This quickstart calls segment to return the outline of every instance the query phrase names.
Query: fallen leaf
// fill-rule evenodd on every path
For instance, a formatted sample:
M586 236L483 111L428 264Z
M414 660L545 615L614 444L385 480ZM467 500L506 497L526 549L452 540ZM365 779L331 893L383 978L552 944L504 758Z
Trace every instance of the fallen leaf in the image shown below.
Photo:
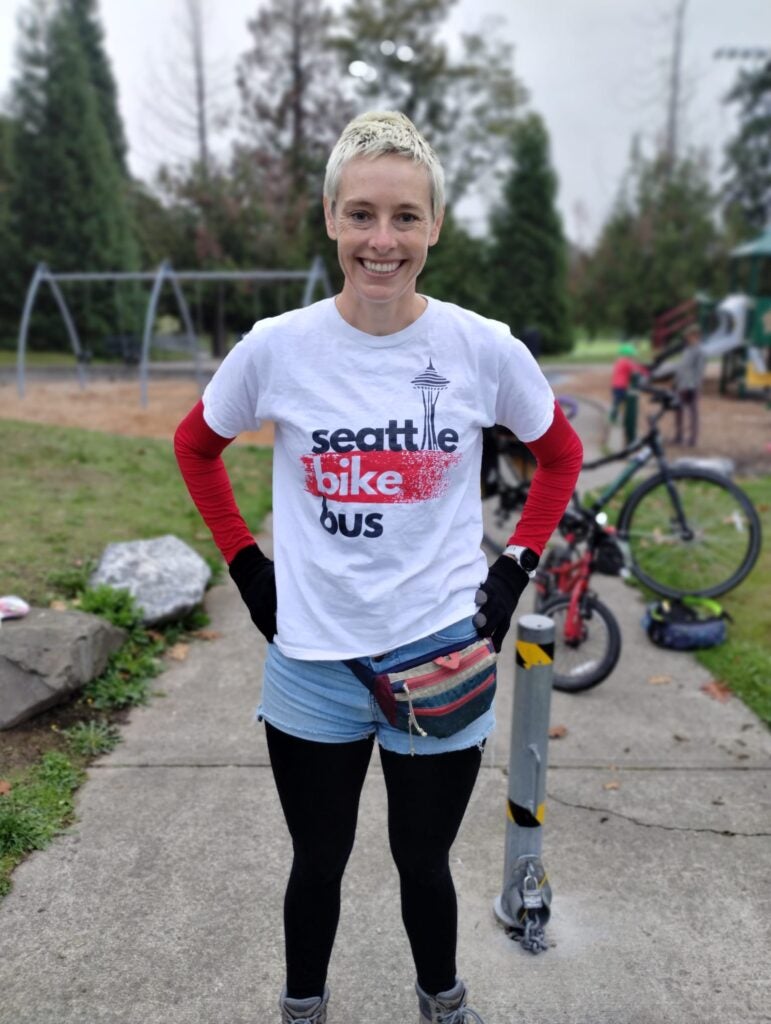
M555 725L550 728L548 733L549 739L559 739L567 735L568 730L565 725Z
M0 796L6 795L11 791L12 787L10 783L6 780L0 779Z
M189 645L184 643L176 643L169 649L168 653L169 657L175 660L182 661L186 659L189 652Z
M200 629L193 632L192 635L202 640L209 641L221 638L222 633L218 631L210 629Z
M669 683L672 681L671 676L667 675L656 675L649 677L648 682L653 685L660 685Z
M155 630L148 630L148 636L155 642L159 642L164 639L164 635L160 632Z
M51 601L49 606L51 610L62 611L68 610L68 606L66 602L60 599L56 599Z
M713 681L701 686L700 690L710 697L720 702L725 702L731 699L732 693L729 687L723 681Z
M614 780L604 784L603 787L604 790L619 790L621 785L619 781Z

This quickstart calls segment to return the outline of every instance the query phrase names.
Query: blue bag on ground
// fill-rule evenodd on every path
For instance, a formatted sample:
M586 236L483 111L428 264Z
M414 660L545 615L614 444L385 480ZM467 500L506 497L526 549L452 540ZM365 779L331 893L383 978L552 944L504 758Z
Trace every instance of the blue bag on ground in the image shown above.
M715 600L687 596L681 599L666 599L649 603L642 624L652 642L662 647L678 650L689 650L713 647L723 643L727 637L727 622L731 618Z

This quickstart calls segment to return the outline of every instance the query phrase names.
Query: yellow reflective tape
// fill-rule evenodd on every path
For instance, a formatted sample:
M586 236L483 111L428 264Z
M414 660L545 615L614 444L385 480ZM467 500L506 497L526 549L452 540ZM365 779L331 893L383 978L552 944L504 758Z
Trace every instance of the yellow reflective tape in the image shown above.
M516 805L510 798L507 802L507 818L511 823L521 827L534 827L543 823L545 816L545 803L539 805L534 815L528 808Z
M516 641L516 648L517 662L527 669L535 666L552 664L553 659L553 643L547 646L543 646L535 643L524 641Z

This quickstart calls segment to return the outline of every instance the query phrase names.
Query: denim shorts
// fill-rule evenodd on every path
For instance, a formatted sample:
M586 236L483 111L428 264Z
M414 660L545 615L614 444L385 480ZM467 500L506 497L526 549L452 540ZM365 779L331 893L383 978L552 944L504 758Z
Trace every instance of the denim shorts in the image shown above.
M274 644L269 644L265 666L262 700L256 714L276 728L293 736L318 742L339 743L352 742L374 735L381 746L391 752L425 754L450 752L482 744L495 726L493 707L452 736L442 738L405 733L390 725L371 694L342 661L328 660L307 661L289 658L281 653ZM385 671L407 657L418 657L450 642L475 639L478 635L469 617L379 657L364 659L377 671Z

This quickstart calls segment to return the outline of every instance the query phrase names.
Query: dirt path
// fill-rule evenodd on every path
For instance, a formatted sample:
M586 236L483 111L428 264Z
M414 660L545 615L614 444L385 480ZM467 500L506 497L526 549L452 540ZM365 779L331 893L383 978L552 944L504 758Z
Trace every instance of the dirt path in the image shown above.
M82 428L121 435L170 439L180 421L200 397L195 380L151 380L148 387L148 406L142 409L139 402L139 386L137 382L93 381L82 391L75 381L28 381L24 399L18 396L15 386L7 382L0 386L0 418ZM273 440L273 426L267 423L260 431L240 435L236 443L271 445Z
M194 380L152 380L149 385L147 409L139 405L139 387L136 381L93 381L82 392L75 381L29 381L26 398L19 399L14 385L7 380L0 385L0 418L77 427L124 435L171 439L178 423L199 397ZM740 473L771 473L771 414L763 401L719 396L716 378L707 379L701 402L701 441L695 450L671 447L673 456L685 452L708 456L728 456L734 460ZM607 405L609 397L609 368L582 367L561 371L558 390L595 399ZM273 441L273 426L267 423L259 432L240 435L237 442L268 445ZM673 423L664 421L665 438L673 433Z
M673 456L692 454L705 457L718 456L732 458L739 474L771 474L771 412L764 401L757 399L741 399L719 395L717 378L710 372L700 400L700 433L698 446L693 448L667 444L667 451ZM591 398L608 406L610 397L609 368L586 367L565 375L561 380L557 390L564 393ZM668 441L674 432L674 415L661 420L664 438ZM642 416L648 407L647 399L642 398L640 426L644 428ZM710 371L716 371L718 367L710 367Z

